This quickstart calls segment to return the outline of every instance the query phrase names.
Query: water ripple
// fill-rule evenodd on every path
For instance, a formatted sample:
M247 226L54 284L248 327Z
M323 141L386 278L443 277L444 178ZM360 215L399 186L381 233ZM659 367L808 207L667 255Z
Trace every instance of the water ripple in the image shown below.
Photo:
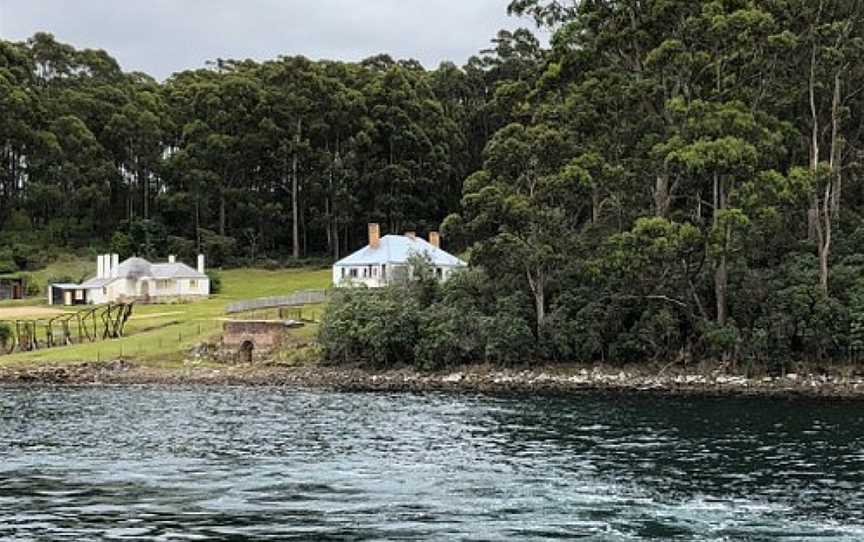
M0 540L386 540L461 539L465 540L574 539L605 541L632 540L864 540L864 423L856 405L762 400L585 396L521 398L435 394L346 394L236 388L95 387L91 388L0 388Z

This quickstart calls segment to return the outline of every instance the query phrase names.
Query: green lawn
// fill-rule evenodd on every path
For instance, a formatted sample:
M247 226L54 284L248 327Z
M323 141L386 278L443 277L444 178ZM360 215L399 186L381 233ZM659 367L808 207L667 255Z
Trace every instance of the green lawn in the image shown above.
M96 269L95 257L92 259L79 257L71 255L62 255L54 262L41 270L20 272L26 279L28 286L36 286L40 292L47 292L47 284L62 278L69 279L74 282L78 282L95 275ZM12 301L8 300L0 301L0 307L41 305L47 303L46 294L43 293L36 297Z
M185 351L197 343L220 334L226 304L236 300L287 294L297 290L329 287L331 279L330 269L299 269L272 271L253 269L237 269L222 272L222 293L200 302L180 304L152 305L136 305L132 317L127 324L125 337L118 339L14 354L0 357L0 365L28 365L36 363L59 363L115 359L121 357L143 362L156 366L176 366L183 362ZM320 307L311 307L304 310L304 316L320 314Z

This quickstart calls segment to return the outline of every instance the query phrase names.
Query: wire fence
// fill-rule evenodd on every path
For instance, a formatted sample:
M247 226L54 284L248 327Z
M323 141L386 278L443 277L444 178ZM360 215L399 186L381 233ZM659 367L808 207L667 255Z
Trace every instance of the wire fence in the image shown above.
M186 325L169 333L162 333L155 337L145 335L141 336L131 335L120 339L107 341L99 344L96 353L96 361L103 361L134 358L139 358L148 354L159 355L176 351L185 345L190 348L210 337L221 334L224 322L217 320L203 320L190 326Z
M233 314L265 309L283 307L298 306L322 303L326 301L326 289L313 289L307 290L299 291L289 295L245 300L239 301L226 305L226 314Z

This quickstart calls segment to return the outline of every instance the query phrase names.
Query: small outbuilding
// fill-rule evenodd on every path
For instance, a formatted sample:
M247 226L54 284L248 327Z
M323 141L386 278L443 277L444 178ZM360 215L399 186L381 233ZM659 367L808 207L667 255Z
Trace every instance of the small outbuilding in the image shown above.
M13 274L9 274L7 275L0 275L0 300L12 300L23 299L26 294L26 280L23 275Z
M425 256L432 265L439 280L447 280L454 272L467 267L467 263L440 248L440 235L436 232L430 232L428 241L418 237L413 231L402 235L386 235L381 238L379 224L369 224L369 240L366 246L333 265L333 282L335 286L363 285L374 288L386 286L392 282L409 278L411 273L409 260L413 255Z
M197 269L176 261L175 256L169 256L168 261L163 263L152 263L142 258L132 257L121 263L117 254L105 254L97 257L96 275L80 284L60 283L53 284L49 287L48 302L53 305L102 304L112 302L149 302L158 303L186 299L207 298L209 294L210 284L204 268L204 256L199 254Z

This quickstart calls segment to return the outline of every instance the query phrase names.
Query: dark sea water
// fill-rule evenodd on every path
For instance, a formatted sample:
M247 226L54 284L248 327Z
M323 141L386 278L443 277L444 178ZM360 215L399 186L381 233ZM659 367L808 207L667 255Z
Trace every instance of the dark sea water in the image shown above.
M864 404L741 399L706 399L581 395L565 397L515 397L307 392L244 388L170 388L146 387L42 388L0 387L0 540L540 540L544 539L623 540L864 540Z

